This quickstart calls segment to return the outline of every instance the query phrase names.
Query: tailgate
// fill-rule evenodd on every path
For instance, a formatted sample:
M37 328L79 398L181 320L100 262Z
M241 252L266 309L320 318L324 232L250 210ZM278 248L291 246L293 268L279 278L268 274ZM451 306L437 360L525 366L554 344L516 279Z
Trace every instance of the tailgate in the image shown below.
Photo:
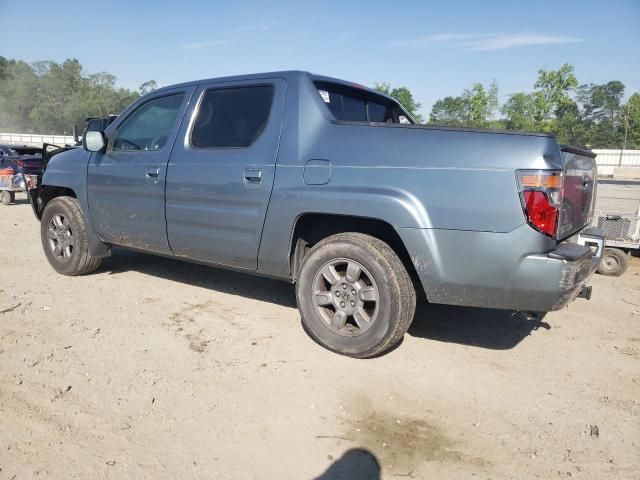
M568 146L561 146L564 173L563 182L563 195L557 237L561 239L568 237L591 223L593 217L597 179L596 155L592 151Z

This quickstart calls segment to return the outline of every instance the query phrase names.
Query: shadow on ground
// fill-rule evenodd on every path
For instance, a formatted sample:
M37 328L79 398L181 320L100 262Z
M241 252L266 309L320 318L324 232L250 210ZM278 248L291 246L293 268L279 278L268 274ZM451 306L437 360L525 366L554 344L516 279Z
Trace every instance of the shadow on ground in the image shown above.
M28 204L30 203L28 199L16 198L9 206L9 207L15 205L21 205Z
M512 349L533 331L539 328L550 329L549 325L542 321L544 315L537 315L532 318L520 312L428 304L425 300L419 300L415 318L409 332L411 336L445 342L461 344L496 350ZM174 259L119 249L115 249L112 256L105 259L99 272L106 272L113 275L128 271L135 271L161 278L221 292L272 303L290 308L296 308L294 287L287 282L196 264Z
M341 458L337 460L321 475L314 480L379 480L381 470L379 462L375 455L366 449L354 448L346 452Z
M291 308L296 308L296 300L293 286L289 283L264 277L196 264L180 260L119 249L114 249L112 256L105 258L101 267L97 272L106 272L112 275L128 271L135 271L149 275L220 292L272 303Z
M408 332L411 336L451 343L455 343L497 350L504 350L513 348L533 331L539 328L550 329L550 325L542 320L546 314L527 314L520 312L508 310L500 310L430 304L423 301L418 304L415 318Z

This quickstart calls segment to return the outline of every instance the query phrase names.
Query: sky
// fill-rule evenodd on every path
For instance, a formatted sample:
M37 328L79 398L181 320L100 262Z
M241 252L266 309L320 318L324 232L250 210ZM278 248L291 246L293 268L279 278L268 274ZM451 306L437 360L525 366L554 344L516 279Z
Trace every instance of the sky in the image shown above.
M104 71L117 75L120 85L133 89L146 80L156 80L161 86L203 78L281 70L306 70L371 86L376 82L388 82L394 87L407 86L422 105L422 113L428 113L432 104L441 97L458 95L475 82L498 82L501 99L514 92L532 90L539 68L556 69L566 62L573 64L579 83L601 83L620 79L627 87L627 95L640 89L640 0L470 1L363 1L272 1L158 0L145 2L132 0L63 1L0 0L0 55L27 61L78 59L88 73Z

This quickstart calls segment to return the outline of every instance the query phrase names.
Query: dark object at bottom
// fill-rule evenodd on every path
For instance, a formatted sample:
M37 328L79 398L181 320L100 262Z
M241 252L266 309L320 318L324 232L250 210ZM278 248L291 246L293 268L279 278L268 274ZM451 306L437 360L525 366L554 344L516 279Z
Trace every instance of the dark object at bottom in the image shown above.
M592 286L584 286L578 295L578 298L583 298L587 300L591 299L592 290Z

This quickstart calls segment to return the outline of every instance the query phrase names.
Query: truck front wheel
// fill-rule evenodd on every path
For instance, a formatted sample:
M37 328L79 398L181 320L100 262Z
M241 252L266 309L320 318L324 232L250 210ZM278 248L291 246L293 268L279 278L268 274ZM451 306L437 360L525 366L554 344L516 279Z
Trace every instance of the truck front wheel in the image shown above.
M41 241L47 259L51 265L58 273L69 276L76 276L90 273L97 269L101 262L101 258L90 257L86 231L87 227L78 200L72 197L62 196L51 200L45 207L41 220Z
M303 260L296 288L297 302L305 329L316 342L332 351L352 357L365 358L378 355L391 348L402 339L413 319L416 303L416 295L412 281L403 264L391 247L377 238L357 233L344 233L331 236L321 241L312 248Z

